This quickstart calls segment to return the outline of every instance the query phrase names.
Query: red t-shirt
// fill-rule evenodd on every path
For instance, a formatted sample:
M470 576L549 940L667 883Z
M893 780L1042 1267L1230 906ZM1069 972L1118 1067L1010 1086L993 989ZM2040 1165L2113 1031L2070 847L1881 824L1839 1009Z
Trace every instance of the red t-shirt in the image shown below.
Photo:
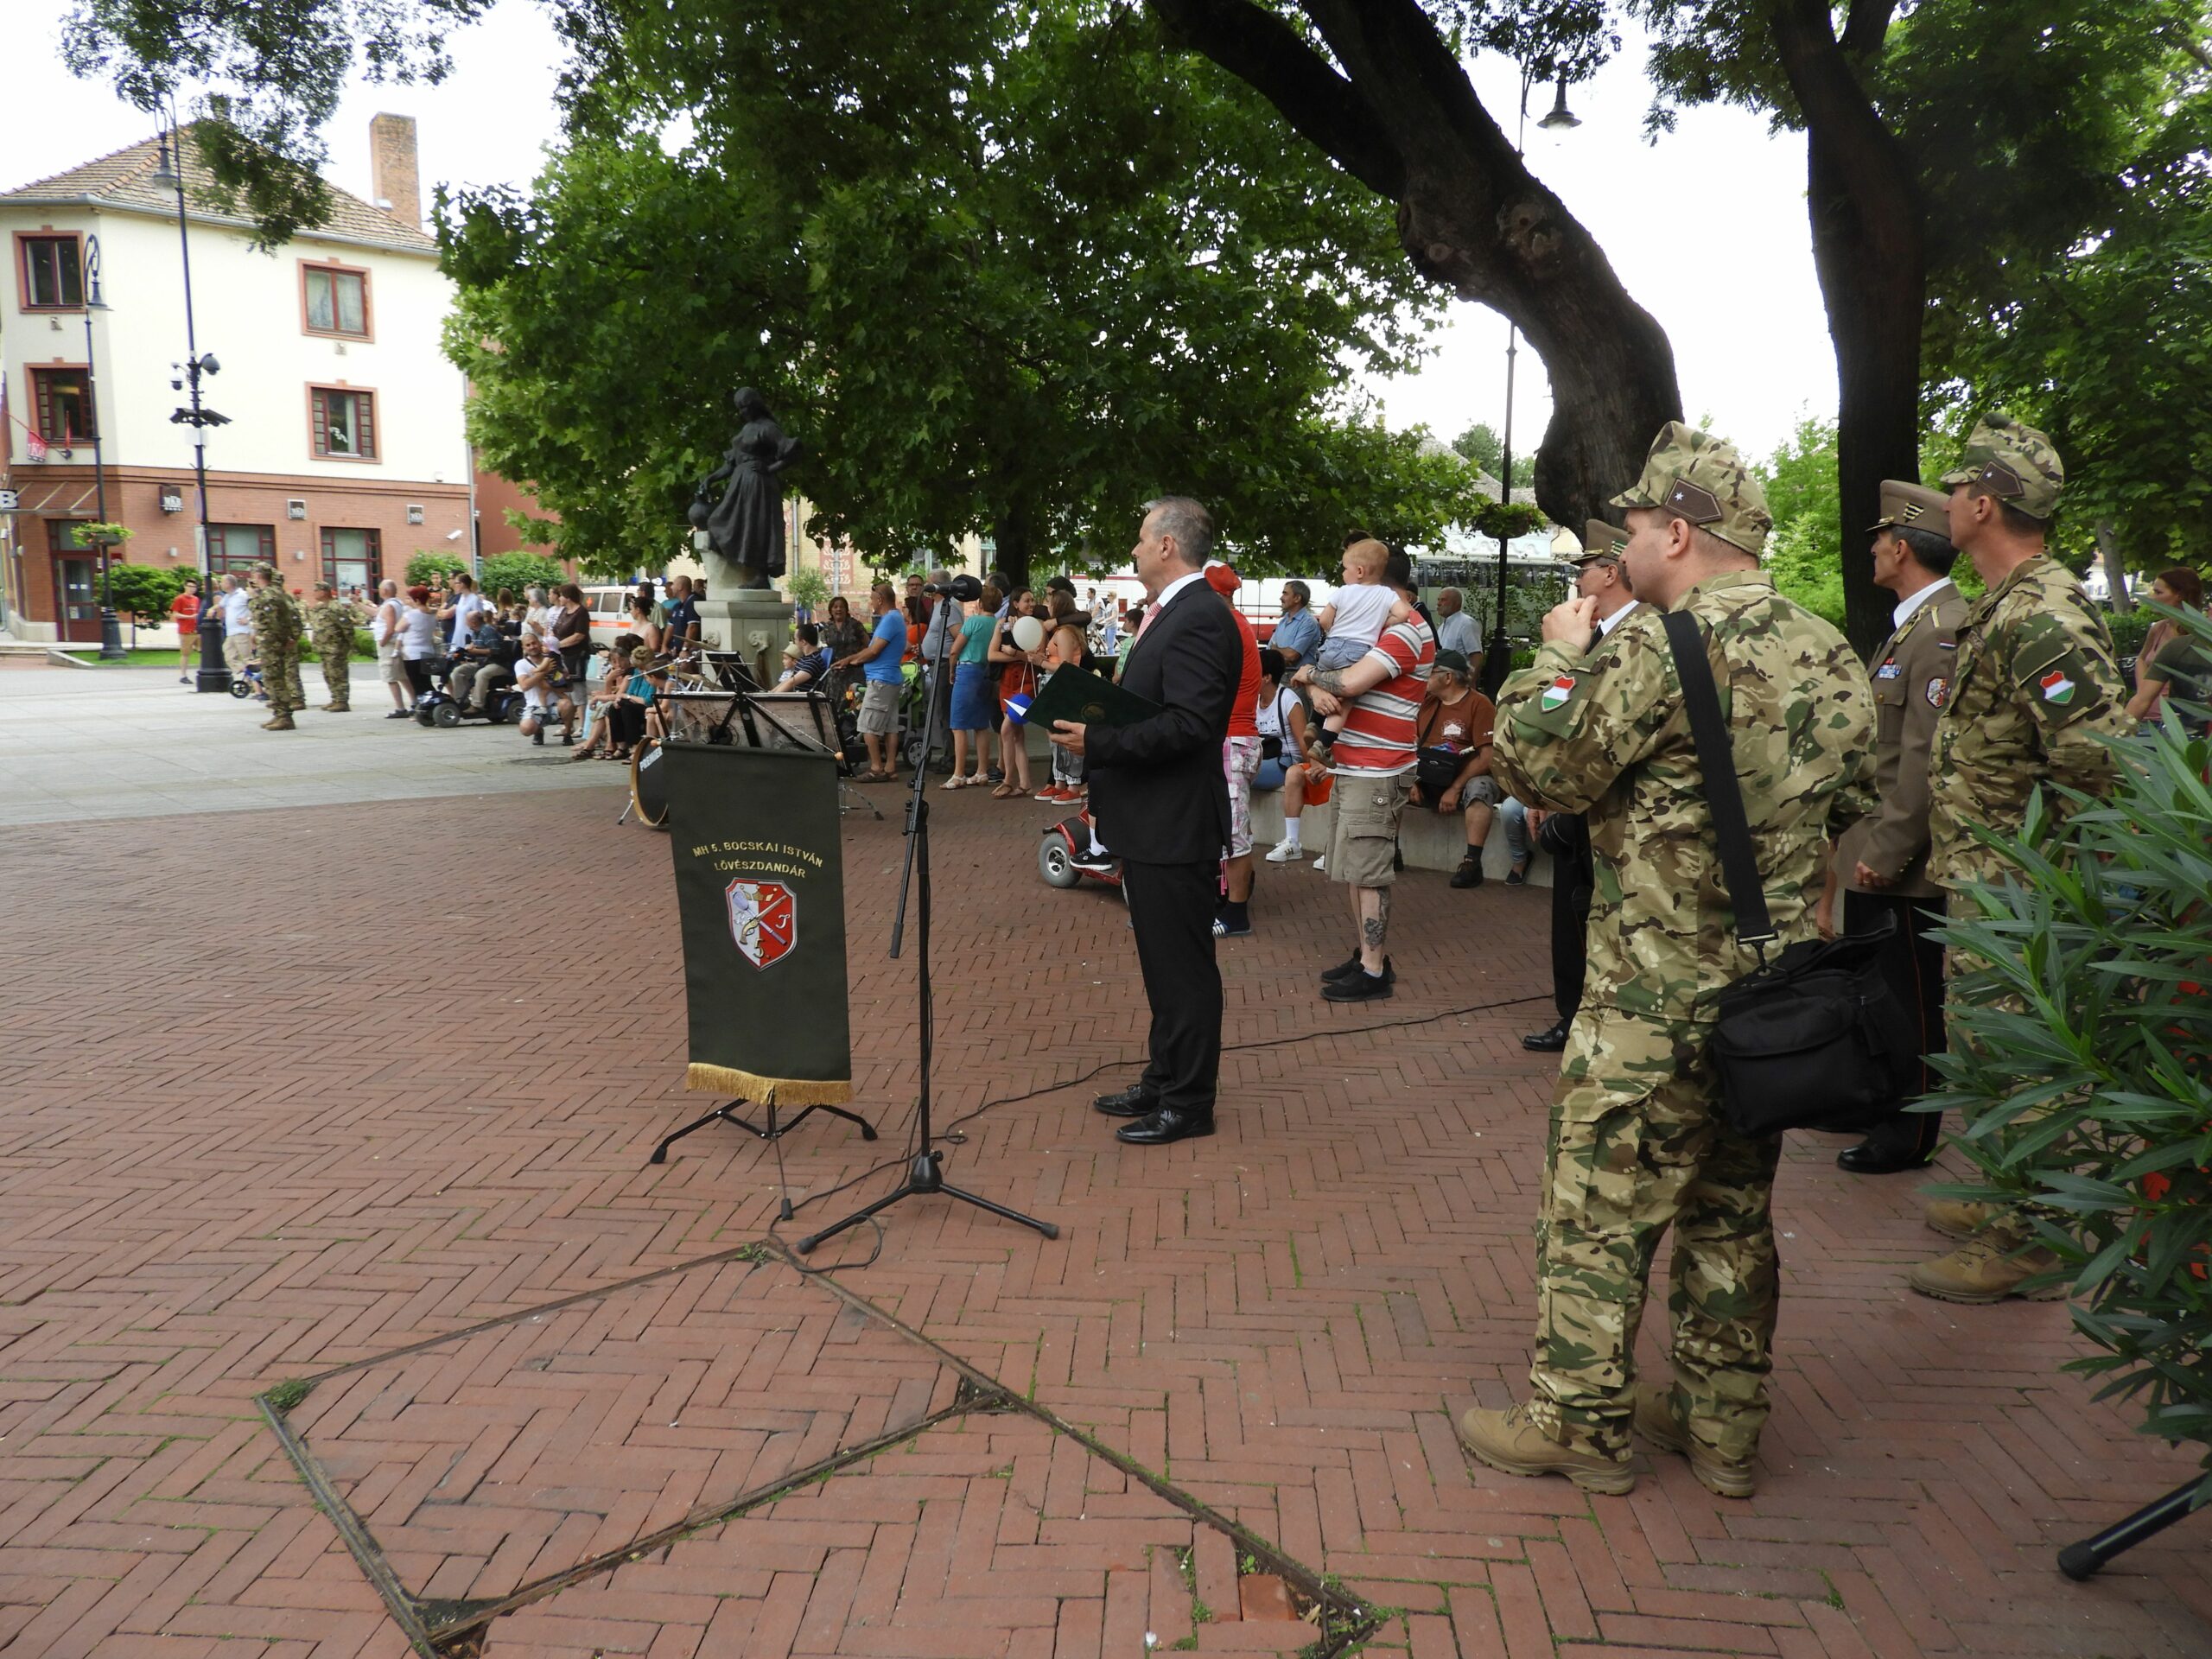
M197 594L181 594L173 601L171 607L173 615L181 626L188 630L196 624L200 607L200 601Z
M1434 637L1427 624L1415 613L1406 621L1386 628L1363 662L1380 656L1389 668L1390 677L1350 702L1344 728L1333 748L1333 767L1348 775L1394 776L1414 766L1416 757L1415 723L1434 656Z
M1239 683L1227 727L1227 737L1258 737L1255 718L1261 674L1258 643L1250 623L1231 603L1229 608L1239 632L1243 654Z

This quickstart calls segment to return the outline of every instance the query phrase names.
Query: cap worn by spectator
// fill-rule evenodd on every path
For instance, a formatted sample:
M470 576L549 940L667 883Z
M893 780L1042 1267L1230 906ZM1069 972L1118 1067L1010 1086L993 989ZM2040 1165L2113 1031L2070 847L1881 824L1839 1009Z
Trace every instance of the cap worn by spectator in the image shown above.
M1879 502L1881 516L1867 529L1870 534L1887 529L1911 529L1949 541L1946 497L1943 493L1906 480L1883 480L1880 486Z
M1943 475L1942 481L1946 487L1980 484L1993 495L2037 520L2048 520L2057 509L2064 481L2064 469L2057 452L2045 434L1994 411L1977 423L1969 436L1958 468Z
M1463 652L1454 650L1438 650L1433 658L1433 669L1456 672L1463 676L1471 674L1471 659Z
M1761 486L1731 443L1678 422L1669 422L1655 438L1639 480L1627 490L1611 499L1609 505L1626 508L1656 508L1679 515L1694 525L1754 557L1759 556L1774 523Z

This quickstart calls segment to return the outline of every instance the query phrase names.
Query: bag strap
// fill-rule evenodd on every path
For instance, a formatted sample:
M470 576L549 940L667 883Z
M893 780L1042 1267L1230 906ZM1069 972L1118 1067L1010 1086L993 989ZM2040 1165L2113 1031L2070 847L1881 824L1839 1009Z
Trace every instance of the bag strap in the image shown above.
M1664 612L1662 621L1678 673L1720 855L1723 877L1734 914L1734 931L1738 942L1760 946L1777 938L1765 901L1733 761L1732 747L1722 714L1702 632L1695 618L1684 611Z

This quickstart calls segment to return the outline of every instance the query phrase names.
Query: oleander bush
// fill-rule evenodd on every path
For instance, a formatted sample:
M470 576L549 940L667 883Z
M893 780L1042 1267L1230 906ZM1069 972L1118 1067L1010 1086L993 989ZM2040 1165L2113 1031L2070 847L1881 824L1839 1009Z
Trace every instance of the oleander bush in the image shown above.
M2066 1366L2098 1382L2097 1397L2138 1401L2145 1433L2205 1447L2204 1466L2212 1470L2212 799L2207 743L2170 726L2115 742L2122 774L2111 800L2082 802L2061 827L2038 794L2018 839L1991 837L2016 874L1955 900L1946 937L1955 955L1949 1011L1953 1052L1937 1061L1949 1088L1924 1104L1961 1114L1960 1147L1979 1172L1980 1185L1938 1190L1954 1195L2038 1203L2038 1230L2071 1281L2074 1323L2096 1350ZM2212 647L2212 622L2196 615L2184 622Z

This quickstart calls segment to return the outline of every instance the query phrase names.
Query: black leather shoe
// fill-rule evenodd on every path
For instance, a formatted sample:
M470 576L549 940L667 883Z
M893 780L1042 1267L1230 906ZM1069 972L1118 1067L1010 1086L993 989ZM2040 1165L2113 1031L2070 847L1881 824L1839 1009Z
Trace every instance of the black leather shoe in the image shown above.
M1394 995L1395 971L1390 961L1387 957L1384 969L1381 976L1371 976L1363 969L1349 977L1329 982L1323 986L1322 994L1325 1000L1333 1002L1352 1002L1387 999Z
M1541 1052L1561 1052L1567 1045L1569 1027L1567 1021L1560 1020L1541 1032L1524 1035L1520 1040L1525 1050Z
M1151 1114L1160 1106L1159 1096L1141 1083L1122 1091L1096 1097L1093 1103L1096 1110L1109 1116L1142 1118Z
M1319 976L1320 982L1325 985L1351 979L1363 970L1360 953L1356 950L1346 961L1322 972Z
M1164 1146L1181 1139L1211 1135L1216 1131L1212 1111L1198 1112L1175 1107L1160 1106L1138 1121L1122 1127L1115 1131L1117 1141L1137 1146Z
M1848 1173L1884 1174L1924 1168L1932 1162L1940 1144L1940 1131L1931 1134L1923 1128L1923 1120L1915 1119L1904 1125L1904 1134L1881 1128L1869 1135L1863 1142L1838 1153L1836 1164Z

